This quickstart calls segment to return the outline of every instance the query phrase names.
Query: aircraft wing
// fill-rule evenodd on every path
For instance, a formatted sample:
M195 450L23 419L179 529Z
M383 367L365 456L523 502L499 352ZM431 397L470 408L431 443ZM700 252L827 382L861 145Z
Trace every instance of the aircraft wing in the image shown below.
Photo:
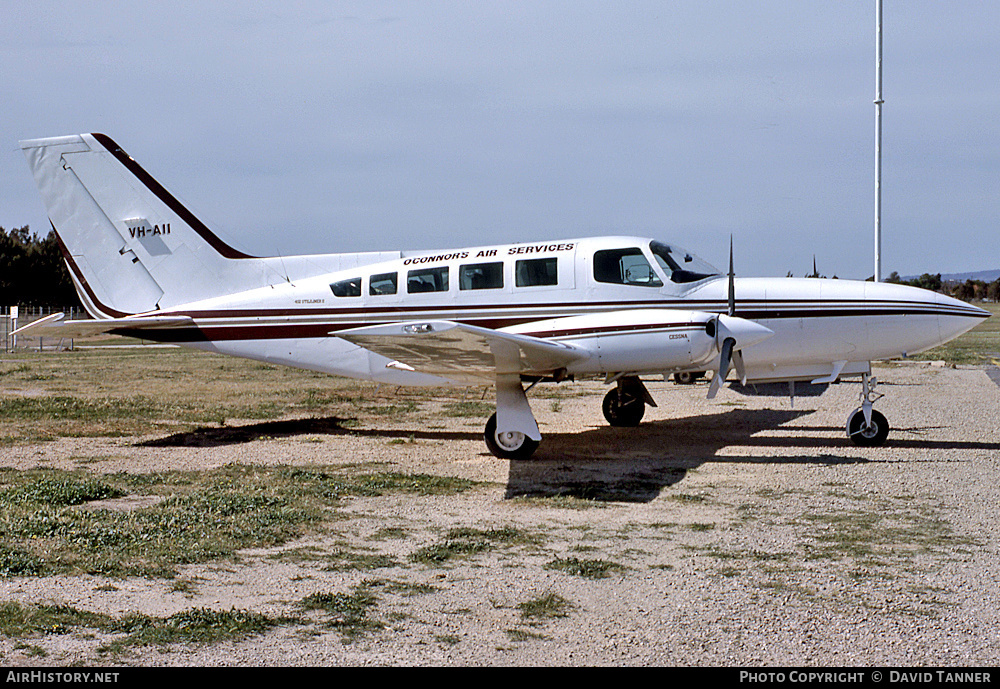
M161 316L76 320L66 321L64 313L56 313L32 322L12 332L11 335L23 335L65 338L78 338L102 334L118 330L155 330L183 327L189 327L194 325L193 319L187 316Z
M531 336L508 333L451 321L413 321L393 323L330 333L392 360L386 366L436 375L456 381L495 382L497 375L525 374L546 375L565 367L570 363L589 356L588 352L576 347Z

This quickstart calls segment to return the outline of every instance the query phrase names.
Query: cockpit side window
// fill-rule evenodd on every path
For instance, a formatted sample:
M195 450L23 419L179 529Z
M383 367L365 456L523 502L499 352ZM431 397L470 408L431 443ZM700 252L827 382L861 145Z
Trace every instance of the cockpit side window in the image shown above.
M595 281L614 284L633 285L651 287L659 287L663 284L639 248L634 247L620 249L602 250L595 252L593 266Z
M720 274L717 269L690 253L676 246L672 247L654 240L650 244L650 249L661 269L675 283L687 283L694 282Z

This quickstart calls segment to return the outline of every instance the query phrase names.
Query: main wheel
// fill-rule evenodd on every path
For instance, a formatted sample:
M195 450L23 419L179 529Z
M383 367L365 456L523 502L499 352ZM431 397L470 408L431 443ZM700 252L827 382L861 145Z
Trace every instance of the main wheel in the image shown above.
M863 411L859 407L851 416L848 423L848 434L851 440L857 445L865 447L881 446L887 438L889 431L889 425L884 415L873 409L871 415L871 425L866 425Z
M604 416L611 426L624 427L637 426L643 418L645 410L645 402L643 398L623 392L616 388L609 391L605 397L602 405Z
M497 432L497 415L494 413L487 422L484 433L485 443L492 454L498 458L510 460L521 460L528 459L540 445L538 441L533 440L523 433L515 431L501 433Z
M704 372L680 372L672 374L675 383L683 385L690 385L704 376Z

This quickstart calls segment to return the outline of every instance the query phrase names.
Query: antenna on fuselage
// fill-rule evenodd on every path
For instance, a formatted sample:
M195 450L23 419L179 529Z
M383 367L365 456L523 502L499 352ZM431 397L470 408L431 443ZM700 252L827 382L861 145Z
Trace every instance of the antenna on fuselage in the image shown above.
M728 287L728 316L735 316L735 296L734 273L733 248L733 238L731 234L729 262Z

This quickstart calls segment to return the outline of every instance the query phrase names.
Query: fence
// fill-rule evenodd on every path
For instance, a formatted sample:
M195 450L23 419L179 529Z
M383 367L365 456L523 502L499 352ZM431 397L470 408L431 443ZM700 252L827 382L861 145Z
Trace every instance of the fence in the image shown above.
M45 338L34 336L12 336L11 332L34 321L54 313L65 313L67 320L79 319L90 317L78 307L71 307L66 309L51 307L27 306L0 306L0 333L2 337L4 352L10 352L16 349L36 349L41 352L44 348L62 349L66 348L73 349L73 339ZM16 321L10 317L16 311Z

